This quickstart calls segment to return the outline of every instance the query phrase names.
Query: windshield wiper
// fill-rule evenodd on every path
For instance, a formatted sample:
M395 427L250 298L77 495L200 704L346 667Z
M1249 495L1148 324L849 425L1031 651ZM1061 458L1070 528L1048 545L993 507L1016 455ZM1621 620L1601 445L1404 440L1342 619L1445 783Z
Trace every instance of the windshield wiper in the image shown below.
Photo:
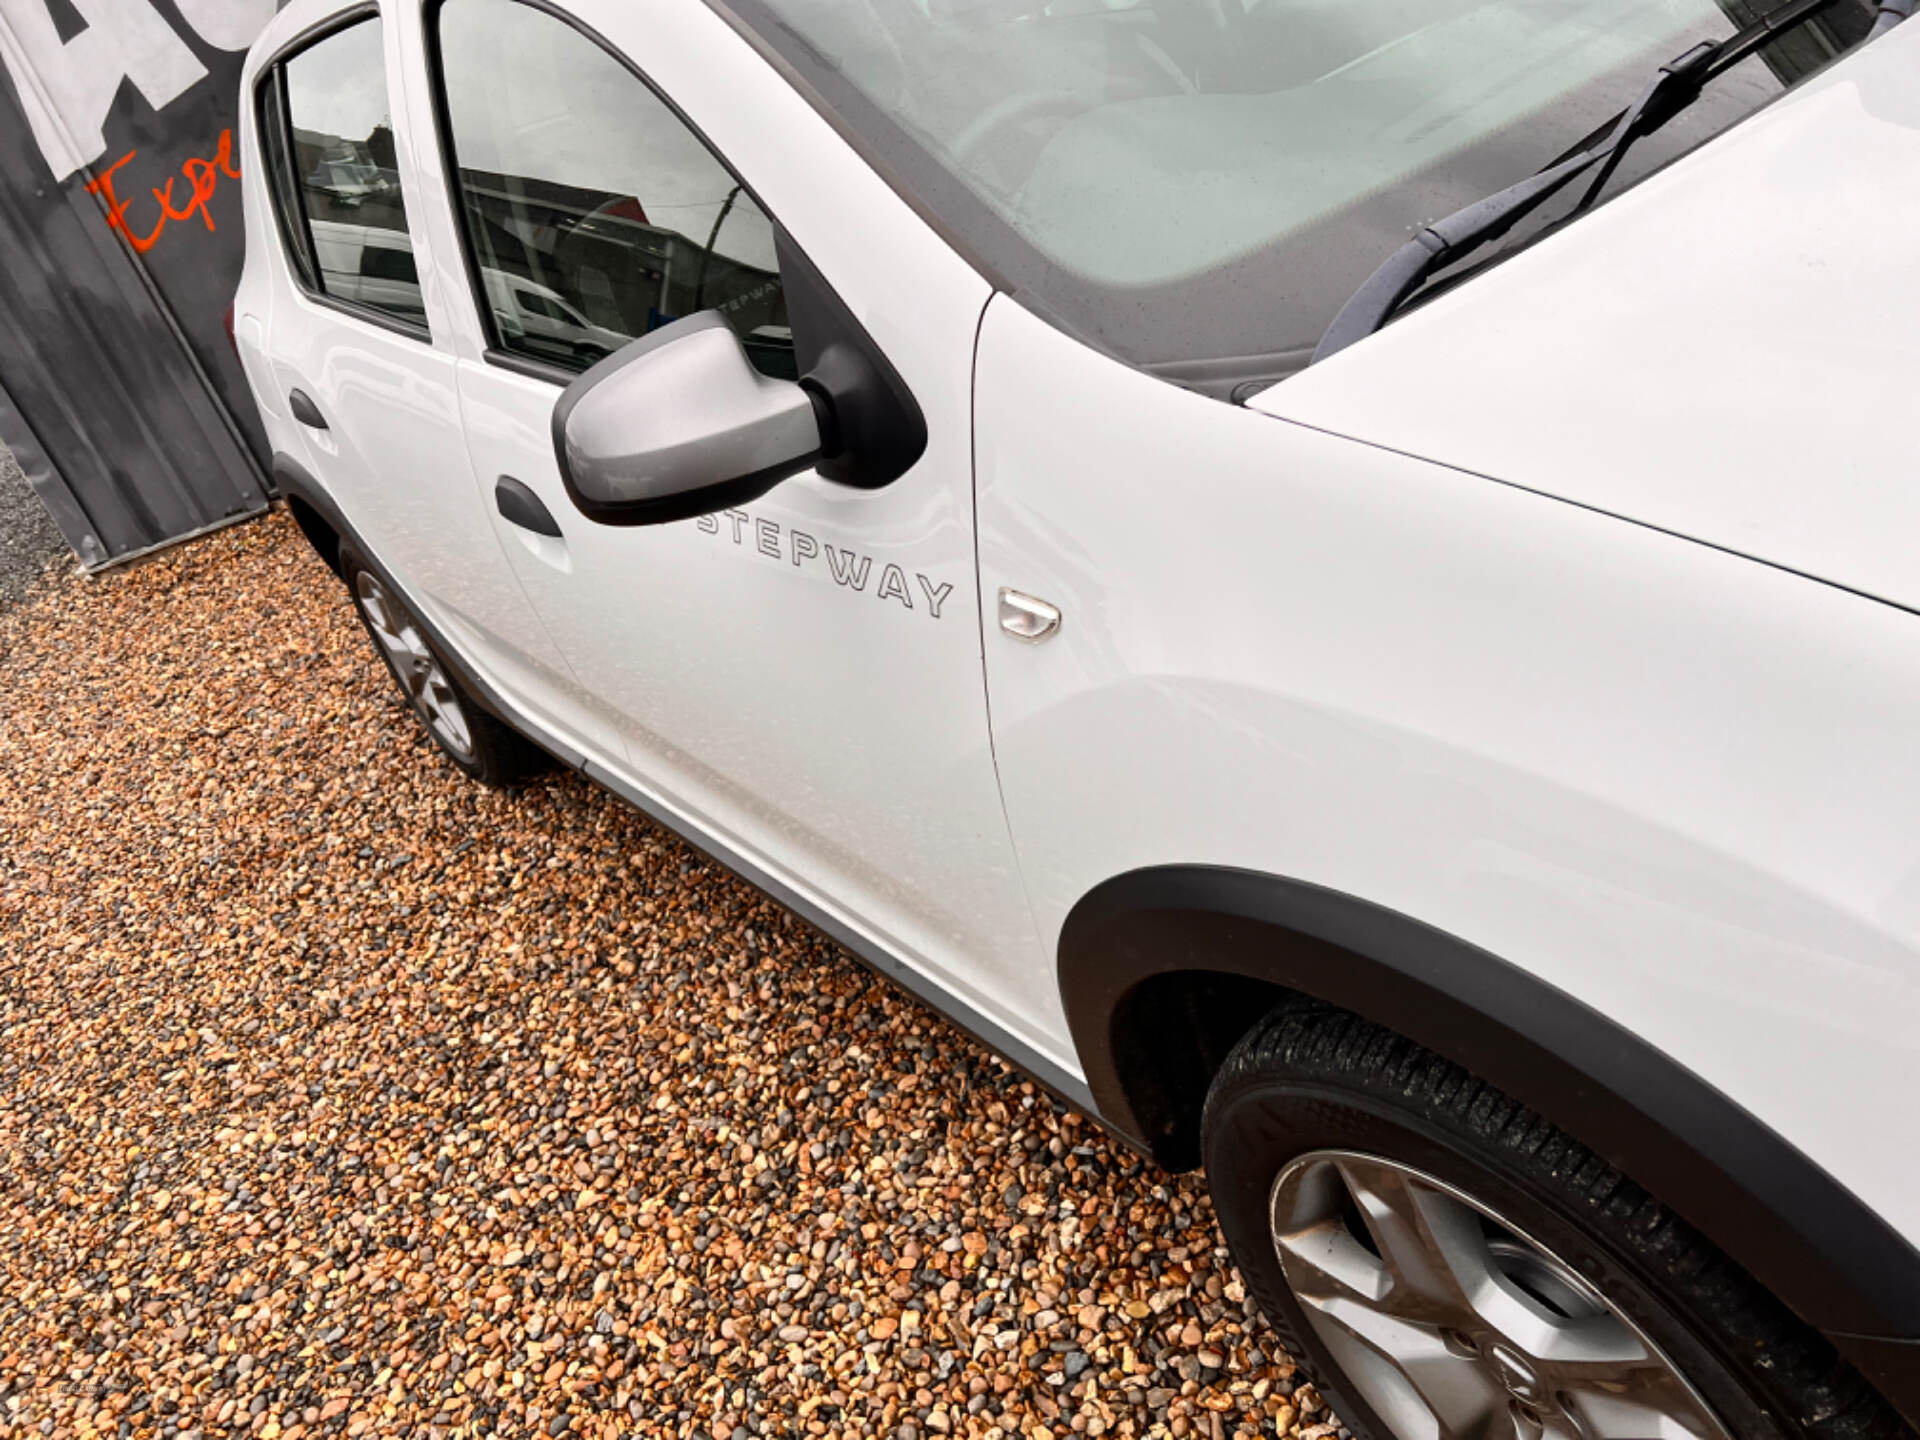
M1606 126L1598 140L1554 162L1533 175L1423 228L1374 272L1347 301L1323 335L1309 364L1318 362L1377 331L1413 291L1436 272L1500 236L1593 165L1601 168L1566 218L1582 213L1595 202L1629 148L1638 140L1657 131L1694 102L1709 83L1761 47L1839 0L1792 0L1721 41L1702 42L1660 68L1640 97ZM1882 0L1869 40L1911 14L1915 0Z

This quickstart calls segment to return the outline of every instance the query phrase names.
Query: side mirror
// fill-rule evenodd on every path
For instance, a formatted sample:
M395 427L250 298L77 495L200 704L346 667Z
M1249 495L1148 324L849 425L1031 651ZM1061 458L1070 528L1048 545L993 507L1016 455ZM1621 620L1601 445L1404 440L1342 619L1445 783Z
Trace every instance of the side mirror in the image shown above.
M702 311L638 338L585 371L564 391L553 414L553 436L563 482L576 507L591 520L620 526L665 523L738 505L756 498L782 479L810 467L823 450L822 423L813 395L796 382L768 378L754 370L736 333L718 311Z

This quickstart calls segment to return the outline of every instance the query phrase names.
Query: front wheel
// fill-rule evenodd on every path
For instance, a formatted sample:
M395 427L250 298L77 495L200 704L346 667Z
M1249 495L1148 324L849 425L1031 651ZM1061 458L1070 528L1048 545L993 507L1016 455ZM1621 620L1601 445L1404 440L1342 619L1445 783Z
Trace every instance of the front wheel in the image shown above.
M512 786L544 769L550 762L542 751L479 707L469 696L391 584L349 545L340 545L339 568L362 623L406 701L442 753L470 777L492 786Z
M1351 1429L1368 1440L1646 1440L1894 1440L1912 1435L1826 1343L1691 1227L1565 1133L1460 1068L1351 1013L1307 1001L1278 1009L1240 1042L1214 1081L1205 1110L1203 1144L1210 1189L1233 1256L1264 1312Z

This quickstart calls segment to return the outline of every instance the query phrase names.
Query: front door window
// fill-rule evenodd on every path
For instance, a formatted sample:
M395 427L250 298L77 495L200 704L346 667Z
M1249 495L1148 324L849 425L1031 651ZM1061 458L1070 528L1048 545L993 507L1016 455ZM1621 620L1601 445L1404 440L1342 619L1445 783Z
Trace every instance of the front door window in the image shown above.
M733 324L757 367L771 376L794 377L793 349L769 219L749 192L670 106L624 64L565 22L515 0L445 0L437 24L439 58L461 214L493 343L500 350L569 369L581 369L648 331L701 310L717 309Z

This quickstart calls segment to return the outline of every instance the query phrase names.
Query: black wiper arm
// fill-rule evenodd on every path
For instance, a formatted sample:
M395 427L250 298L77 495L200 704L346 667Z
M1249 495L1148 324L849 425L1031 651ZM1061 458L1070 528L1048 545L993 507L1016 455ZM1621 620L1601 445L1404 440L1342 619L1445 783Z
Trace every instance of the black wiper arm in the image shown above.
M1376 332L1400 305L1432 273L1504 233L1600 158L1600 150L1586 150L1422 229L1370 275L1343 306L1317 344L1310 366Z
M1664 126L1696 100L1710 82L1786 30L1802 23L1838 0L1791 0L1733 35L1716 42L1703 42L1661 67L1640 97L1613 121L1598 140L1521 181L1423 228L1375 271L1347 301L1323 335L1309 364L1318 362L1376 331L1429 276L1503 234L1596 163L1602 167L1572 212L1577 214L1593 204L1632 143ZM1869 36L1878 34L1910 13L1915 0L1882 0L1880 16Z
M1779 7L1723 41L1703 43L1664 66L1639 100L1624 113L1605 143L1606 159L1573 213L1588 209L1597 199L1633 142L1658 130L1700 96L1705 86L1789 29L1803 23L1828 6L1829 0L1795 0ZM1910 10L1914 0L1888 0Z

